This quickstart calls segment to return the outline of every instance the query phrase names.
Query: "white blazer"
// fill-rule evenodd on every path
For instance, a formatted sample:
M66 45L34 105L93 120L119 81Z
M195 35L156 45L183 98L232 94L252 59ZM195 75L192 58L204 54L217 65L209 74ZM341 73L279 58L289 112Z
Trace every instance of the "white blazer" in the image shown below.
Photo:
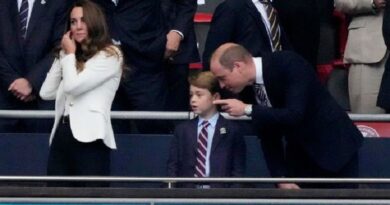
M70 127L75 138L81 142L92 142L98 139L102 139L107 146L112 149L116 149L116 145L110 116L111 105L120 82L122 71L121 69L123 58L116 55L109 55L106 51L101 51L85 63L83 72L78 73L76 69L76 59L74 54L65 55L62 51L59 59L55 60L41 88L40 93L41 98L45 100L56 100L55 105L55 119L49 142L51 143L65 108L65 98L69 99L69 109Z

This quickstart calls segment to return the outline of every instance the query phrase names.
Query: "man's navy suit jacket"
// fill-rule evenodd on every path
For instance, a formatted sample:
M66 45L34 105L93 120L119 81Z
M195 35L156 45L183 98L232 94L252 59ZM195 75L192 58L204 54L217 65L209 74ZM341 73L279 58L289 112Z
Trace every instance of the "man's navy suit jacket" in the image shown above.
M244 175L246 155L246 149L243 137L237 125L232 122L227 120L220 115L216 125L215 132L213 138L210 156L210 177L241 177ZM168 161L168 175L172 177L193 177L195 172L197 148L197 140L198 118L184 122L176 127L173 140L172 140L170 148L170 153ZM212 187L226 187L226 184L211 184ZM194 187L194 184L187 183L179 186L188 187Z
M135 72L155 72L155 69L163 69L159 65L162 63L165 49L167 28L161 6L160 0L119 0L117 6L110 0L94 0L94 2L101 6L106 16L108 25L110 29L110 33L112 38L121 43L121 48L125 56L126 64Z
M31 84L36 95L39 91L45 77L52 64L54 59L52 51L55 46L61 39L65 31L66 17L68 10L69 0L47 0L43 2L39 0L35 1L30 19L28 25L27 36L23 43L20 32L20 21L18 15L18 8L16 0L0 0L0 83L0 92L3 97L8 96L8 98L14 97L7 90L11 83L18 78L26 78Z
M217 7L214 13L208 34L203 55L203 66L205 70L209 70L209 64L210 58L215 49L221 45L228 42L233 42L244 46L253 56L258 57L262 56L266 53L272 52L272 49L268 34L260 13L257 9L252 0L226 0ZM283 50L291 49L286 36L282 28L281 33L281 44Z
M298 144L317 165L324 169L331 171L337 171L343 167L357 152L361 144L363 139L361 134L345 112L336 102L320 83L311 67L303 58L292 52L285 51L264 55L262 59L263 65L263 78L266 91L273 108L257 105L253 105L252 120L261 138L265 158L272 176L288 176L286 169L283 144L283 136L287 145Z
M173 59L173 63L178 64L186 64L194 62L199 62L199 54L197 48L197 44L194 27L194 17L197 7L197 0L161 0L162 4L162 8L164 13L165 19L169 29L167 30L176 30L181 31L185 38L181 41L179 49L177 53Z

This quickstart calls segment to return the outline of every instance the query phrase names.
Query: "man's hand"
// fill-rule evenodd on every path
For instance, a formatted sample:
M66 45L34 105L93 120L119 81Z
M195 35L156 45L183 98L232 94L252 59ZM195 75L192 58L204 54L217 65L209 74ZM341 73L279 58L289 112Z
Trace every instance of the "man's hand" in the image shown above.
M300 189L300 188L297 184L293 183L278 183L277 186L279 189Z
M373 0L373 2L375 6L376 9L381 9L385 8L386 4L386 0Z
M213 104L217 105L221 105L222 110L228 113L229 115L237 117L245 115L245 107L248 105L237 99L226 99L224 100L215 100L214 99Z
M32 87L28 80L24 78L19 78L15 80L14 81L10 86L9 85L8 91L10 91L19 99L23 101L29 100L33 100L32 99L28 97L31 95L32 91Z
M176 32L171 30L167 35L166 37L167 37L166 49L164 54L164 58L166 59L172 57L178 51L182 38L179 33Z
M61 47L67 55L68 54L75 53L76 51L76 45L74 39L72 39L70 35L70 31L66 32L68 33L65 33L62 39L61 43Z

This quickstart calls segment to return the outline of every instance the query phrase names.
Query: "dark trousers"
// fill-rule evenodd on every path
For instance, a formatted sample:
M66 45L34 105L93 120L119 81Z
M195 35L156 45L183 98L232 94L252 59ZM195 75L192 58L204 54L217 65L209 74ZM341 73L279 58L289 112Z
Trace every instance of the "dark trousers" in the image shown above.
M108 176L110 173L110 153L111 149L104 144L102 140L98 140L88 143L83 143L76 140L73 136L70 127L69 121L65 121L64 123L62 119L58 127L50 147L49 157L48 162L47 175L52 176ZM50 182L47 186L61 186L94 187L107 186L110 184L106 182Z
M289 177L294 177L303 178L307 177L314 178L357 178L359 169L358 152L339 170L335 172L330 171L320 167L307 155L302 147L298 145L287 146L286 158L287 160ZM357 188L359 184L347 183L301 183L297 184L302 188Z

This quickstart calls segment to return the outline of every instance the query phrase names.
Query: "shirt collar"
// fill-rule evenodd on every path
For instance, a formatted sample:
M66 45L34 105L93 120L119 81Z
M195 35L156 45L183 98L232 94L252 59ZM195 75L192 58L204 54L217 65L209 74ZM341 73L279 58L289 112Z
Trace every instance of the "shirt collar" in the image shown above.
M254 83L258 84L262 84L263 86L264 82L263 75L262 62L262 58L260 57L255 57L257 58L253 58L254 64L255 64L256 72L256 82Z
M218 112L214 114L211 118L207 120L210 124L210 126L214 128L216 125L217 121L219 117L219 113ZM198 126L199 128L204 120L205 122L205 119L200 117L199 118L198 122Z

